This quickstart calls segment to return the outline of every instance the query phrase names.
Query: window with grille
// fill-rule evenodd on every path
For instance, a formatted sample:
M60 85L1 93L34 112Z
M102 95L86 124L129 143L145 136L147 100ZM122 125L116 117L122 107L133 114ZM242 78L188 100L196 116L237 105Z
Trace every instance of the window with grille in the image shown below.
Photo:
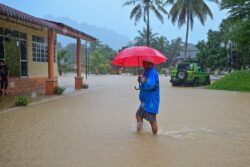
M32 39L32 48L33 62L47 62L48 60L48 44L44 37L34 36L33 34Z

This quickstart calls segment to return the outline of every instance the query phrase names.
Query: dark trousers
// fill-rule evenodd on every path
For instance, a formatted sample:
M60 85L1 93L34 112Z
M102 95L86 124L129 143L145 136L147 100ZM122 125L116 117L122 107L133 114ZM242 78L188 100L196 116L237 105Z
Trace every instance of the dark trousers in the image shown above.
M0 82L1 82L1 89L7 89L8 87L8 78L2 78Z

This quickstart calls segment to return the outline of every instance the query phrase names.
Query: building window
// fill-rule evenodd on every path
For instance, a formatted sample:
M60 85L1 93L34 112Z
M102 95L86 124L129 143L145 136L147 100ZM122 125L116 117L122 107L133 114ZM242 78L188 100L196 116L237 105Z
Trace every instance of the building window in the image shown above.
M46 39L47 38L36 36L33 35L32 38L32 49L33 61L36 62L48 62L48 43ZM56 59L55 52L56 54L55 48L56 48L54 45L54 62L56 62L56 61L55 57Z
M4 34L6 37L10 37L19 38L19 32L17 31L12 30L8 29L4 29Z
M3 28L0 28L0 35L3 35Z
M26 47L27 49L26 42L27 41L20 41L20 48L21 56L21 60L27 60L27 50Z
M27 37L26 33L19 32L19 35L20 39L26 40L27 38Z
M27 61L21 61L21 76L24 77L22 76L27 76L28 74L27 67L28 69Z
M47 62L48 60L48 44L44 37L34 36L33 34L32 39L32 49L33 61L36 62Z
M28 62L27 57L27 46L26 41L20 41L20 48L21 58L20 56L21 60L20 58L21 64L21 76L27 76L28 72L28 67L27 63L28 65L27 60Z
M0 36L0 59L4 59L4 37L2 36Z

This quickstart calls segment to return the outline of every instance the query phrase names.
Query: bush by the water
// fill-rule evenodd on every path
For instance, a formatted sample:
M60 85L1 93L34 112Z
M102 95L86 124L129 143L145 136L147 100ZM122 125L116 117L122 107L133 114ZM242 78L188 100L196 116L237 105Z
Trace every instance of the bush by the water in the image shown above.
M65 89L66 88L62 87L58 86L59 87L55 87L54 92L55 95L62 95Z
M85 83L84 83L82 87L84 89L88 89L89 87L89 85Z
M216 81L211 85L207 88L212 89L226 90L239 91L249 91L250 93L250 71L239 71L229 74L222 78Z
M28 96L18 96L16 97L15 98L15 106L27 106L29 104L30 100Z
M164 68L162 68L160 72L160 74L162 74L166 75L167 74L167 70Z

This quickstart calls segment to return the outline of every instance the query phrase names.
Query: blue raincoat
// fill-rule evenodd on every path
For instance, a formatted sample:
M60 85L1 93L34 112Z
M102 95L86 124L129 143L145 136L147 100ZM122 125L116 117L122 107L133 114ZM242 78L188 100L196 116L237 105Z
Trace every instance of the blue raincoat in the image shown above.
M141 82L140 94L139 95L140 100L141 104L140 107L145 111L151 113L158 114L160 98L159 87L159 80L157 72L155 68L153 67L145 71L144 75L143 76L147 79L143 82Z

